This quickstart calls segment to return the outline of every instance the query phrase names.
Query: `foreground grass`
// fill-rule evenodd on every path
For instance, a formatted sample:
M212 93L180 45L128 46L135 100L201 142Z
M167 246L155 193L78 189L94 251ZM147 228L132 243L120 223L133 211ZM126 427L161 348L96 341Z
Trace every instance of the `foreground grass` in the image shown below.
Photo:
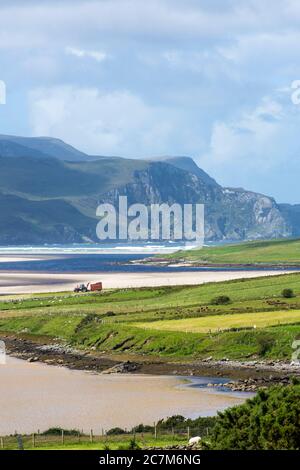
M300 240L287 240L282 240L260 241L233 244L215 247L205 247L201 249L197 249L184 251L180 251L164 256L169 259L182 259L190 261L202 263L223 264L268 264L291 265L300 265Z
M171 432L165 435L160 435L156 438L151 434L138 435L135 439L133 435L101 436L95 436L93 442L89 442L89 437L84 437L68 436L62 444L60 436L35 436L35 445L33 447L32 436L23 436L22 440L25 450L122 450L128 450L134 441L134 445L140 448L157 447L165 447L179 444L183 445L187 443L187 439L186 435L172 435ZM13 450L18 449L18 445L17 438L14 436L3 437L4 450Z
M68 343L80 349L97 351L105 354L130 355L141 355L190 360L211 356L217 359L225 356L234 359L254 358L291 359L293 341L300 338L300 273L286 275L212 283L196 286L186 286L114 290L96 294L75 295L68 293L62 295L50 294L45 296L17 297L12 301L0 301L0 332L22 335ZM232 301L227 305L215 305L213 299L220 295L228 295ZM293 289L295 296L290 299L283 299L280 292L285 288Z

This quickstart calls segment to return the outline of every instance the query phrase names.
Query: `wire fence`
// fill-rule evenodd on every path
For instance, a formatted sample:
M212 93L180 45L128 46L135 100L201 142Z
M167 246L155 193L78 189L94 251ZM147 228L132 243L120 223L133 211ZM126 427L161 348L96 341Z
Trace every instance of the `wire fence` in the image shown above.
M67 431L62 430L53 434L46 433L20 434L16 433L13 435L0 437L0 450L24 450L50 448L88 448L96 448L103 449L113 447L118 448L118 445L129 445L133 442L146 446L155 446L156 442L169 444L186 443L191 437L196 436L205 437L209 435L209 428L203 429L197 429L188 427L180 429L176 428L161 429L155 425L150 432L140 432L126 431L119 434L109 431L102 430L96 434L91 428L90 433Z

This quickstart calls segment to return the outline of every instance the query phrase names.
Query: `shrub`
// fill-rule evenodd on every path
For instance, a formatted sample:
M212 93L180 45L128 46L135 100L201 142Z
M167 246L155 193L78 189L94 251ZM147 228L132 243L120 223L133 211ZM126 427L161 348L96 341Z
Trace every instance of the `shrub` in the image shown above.
M294 293L292 289L288 288L285 288L284 290L283 288L282 295L284 298L290 298L294 297Z
M275 341L274 338L266 335L264 335L257 338L258 348L258 353L260 356L264 356L271 350L274 345Z
M123 428L116 427L114 428L113 428L109 430L108 430L106 434L109 435L118 435L125 434L125 430L121 429Z
M300 428L299 424L300 406L300 385L290 385L288 386L279 386L273 387L267 390L260 390L254 398L247 400L245 404L228 409L218 415L216 424L212 431L209 443L206 443L206 447L216 450L300 450Z
M132 428L131 432L134 433L149 433L154 431L154 427L153 426L140 424Z
M128 446L128 450L139 450L140 448L135 439L131 439L129 444Z
M230 303L231 301L230 297L226 295L221 295L212 299L211 303L214 305L224 305Z
M78 436L78 435L80 432L79 431L74 429L68 430L58 427L52 427L40 434L47 436L48 435L57 436L62 434L62 430L63 431L65 436Z

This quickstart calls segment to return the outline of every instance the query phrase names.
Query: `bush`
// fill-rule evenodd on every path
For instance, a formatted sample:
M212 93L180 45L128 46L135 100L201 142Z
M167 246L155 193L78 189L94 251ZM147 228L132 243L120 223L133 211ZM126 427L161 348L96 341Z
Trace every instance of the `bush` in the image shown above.
M108 430L106 434L109 435L118 435L125 434L125 430L121 429L123 428L116 427L114 428L113 428L109 430Z
M62 434L62 430L63 431L65 436L78 436L78 434L80 434L79 430L72 429L70 430L63 429L59 427L52 427L54 428L50 428L42 433L41 434L46 436L48 435L57 436Z
M259 356L264 356L271 350L275 343L275 342L274 338L266 335L264 335L257 338L258 348L258 352Z
M134 433L149 433L154 431L154 427L153 426L140 424L132 428L131 432Z
M300 408L300 385L291 385L287 386L279 386L273 387L267 390L260 390L254 398L247 400L245 404L228 409L224 412L218 414L216 425L213 429L209 443L205 443L207 448L215 450L300 450L300 428L299 424Z
M140 448L135 439L131 439L129 444L128 446L128 450L139 450Z
M290 298L294 297L294 293L292 289L288 288L285 288L284 290L283 288L282 295L284 298Z
M221 295L212 299L211 303L214 305L224 305L230 303L231 301L230 297L226 295Z

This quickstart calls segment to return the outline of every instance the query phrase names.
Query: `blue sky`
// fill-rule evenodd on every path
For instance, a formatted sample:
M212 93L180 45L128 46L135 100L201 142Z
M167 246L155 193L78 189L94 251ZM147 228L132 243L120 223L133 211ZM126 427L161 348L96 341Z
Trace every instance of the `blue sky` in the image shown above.
M300 105L293 104L291 83L300 79L300 2L296 0L62 0L2 0L0 4L0 77L7 85L7 105L0 105L0 133L35 136L46 135L60 138L91 154L142 157L165 155L189 155L224 186L240 186L274 196L280 202L300 202L300 188L298 177L300 172L299 143Z

